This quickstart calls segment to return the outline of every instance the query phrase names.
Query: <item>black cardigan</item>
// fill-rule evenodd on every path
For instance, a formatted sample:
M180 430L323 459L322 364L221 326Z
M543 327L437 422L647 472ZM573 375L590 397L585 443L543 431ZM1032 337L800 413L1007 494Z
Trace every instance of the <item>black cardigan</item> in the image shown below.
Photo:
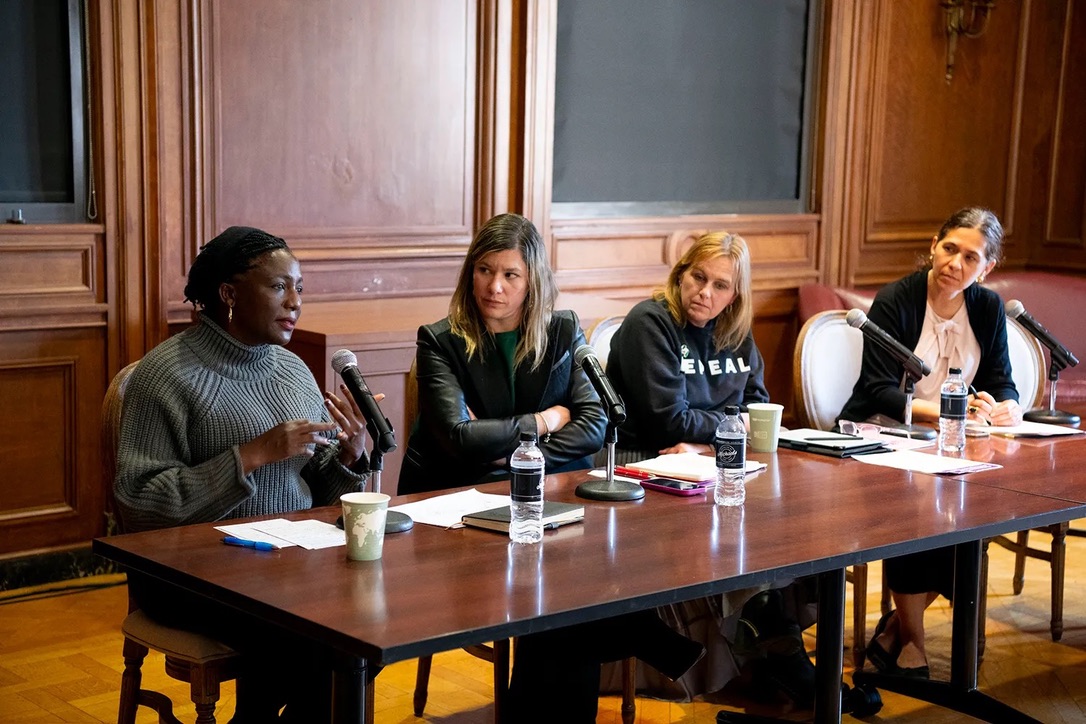
M973 283L963 291L969 323L981 349L980 363L972 384L979 390L988 392L998 401L1009 399L1018 400L1018 394L1011 376L1004 307L997 293ZM903 421L906 395L899 387L905 368L877 345L869 344L865 340L860 374L851 396L838 418L854 421L862 421L878 413ZM927 270L912 274L882 288L875 297L868 318L909 349L914 350L919 340L926 312L927 294Z
M484 340L485 347L468 361L464 339L452 333L448 319L420 327L417 340L418 423L412 432L401 471L398 492L404 494L473 484L505 469L501 464L517 448L521 431L537 431L534 413L558 404L569 408L571 419L567 425L538 444L545 455L547 473L590 467L592 455L602 448L607 421L598 396L581 368L574 364L573 353L586 340L573 311L563 310L554 312L548 330L548 341L542 363L532 372L529 361L521 364L515 373L515 398L511 395L507 365L488 334ZM468 408L477 417L472 421Z

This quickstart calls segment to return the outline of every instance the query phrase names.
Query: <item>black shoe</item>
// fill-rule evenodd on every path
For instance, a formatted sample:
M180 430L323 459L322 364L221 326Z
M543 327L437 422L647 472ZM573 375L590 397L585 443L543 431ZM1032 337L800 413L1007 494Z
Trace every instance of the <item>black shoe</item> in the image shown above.
M815 667L804 647L800 646L796 651L787 655L770 654L766 659L763 669L764 674L773 685L793 702L797 708L808 709L813 707L815 695Z
M705 647L700 643L684 636L667 625L652 610L639 614L629 615L628 621L637 622L631 633L636 639L633 655L654 668L672 681L677 680L698 662L706 653Z
M902 667L898 667L897 674L905 678L920 679L926 680L930 679L930 668L927 664L917 667L912 667L906 668Z
M743 607L737 633L737 645L740 651L762 655L790 656L803 649L802 631L797 622L787 616L779 590L772 589L761 592L750 599Z
M873 635L865 651L866 657L878 671L888 674L900 674L901 670L897 664L897 655L885 649L877 641L878 637L884 632L890 618L895 611L891 610L880 618Z

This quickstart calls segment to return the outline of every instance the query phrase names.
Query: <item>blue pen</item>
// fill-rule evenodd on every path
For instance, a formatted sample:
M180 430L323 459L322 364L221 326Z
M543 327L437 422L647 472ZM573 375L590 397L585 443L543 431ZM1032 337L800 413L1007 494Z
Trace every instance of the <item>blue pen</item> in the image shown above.
M222 539L225 544L234 546L250 548L263 551L269 551L278 550L280 547L271 543L260 541L254 541L231 536L227 536Z

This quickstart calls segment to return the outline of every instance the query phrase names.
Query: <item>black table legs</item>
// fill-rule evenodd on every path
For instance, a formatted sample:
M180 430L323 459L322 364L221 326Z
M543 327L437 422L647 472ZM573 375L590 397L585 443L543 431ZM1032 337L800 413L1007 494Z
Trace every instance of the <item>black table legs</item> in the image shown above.
M953 608L951 674L949 682L909 679L897 676L889 676L871 671L856 672L853 678L857 685L869 685L925 701L990 722L1037 722L1033 718L977 690L978 650L978 605L982 544L979 540L957 544L955 559L955 598Z
M842 713L841 678L843 667L843 647L845 592L845 569L836 569L819 574L818 589L818 620L816 632L816 674L814 722L818 724L840 722Z
M367 664L365 659L341 654L337 654L333 673L332 702L332 724L373 724L373 676L367 676Z

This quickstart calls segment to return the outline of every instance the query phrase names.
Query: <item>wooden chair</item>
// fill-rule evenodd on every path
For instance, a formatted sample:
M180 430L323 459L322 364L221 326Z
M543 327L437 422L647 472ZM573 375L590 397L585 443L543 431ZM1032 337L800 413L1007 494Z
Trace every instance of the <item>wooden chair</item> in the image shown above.
M837 416L850 396L854 385L859 376L863 340L861 332L847 324L845 310L831 310L815 314L803 326L797 339L794 355L794 394L797 417L802 426L827 431L835 425ZM866 602L868 573L866 564L857 564L846 572L846 579L853 584L853 633L852 652L854 665L858 669L862 668L866 650Z
M165 654L165 670L170 677L189 683L192 699L196 708L198 724L215 724L214 711L219 698L221 682L236 678L241 656L228 646L209 637L162 625L141 612L130 598L130 611L122 623L124 668L121 686L118 716L118 724L131 724L135 722L138 706L147 706L155 710L161 722L178 723L171 700L162 693L141 689L142 663L151 649ZM110 487L115 476L117 448L123 399L129 376L137 363L132 363L121 370L111 381L103 403L101 423L104 469Z
M1019 531L1014 541L1007 536L997 536L990 541L1015 553L1015 565L1012 586L1014 595L1019 595L1023 589L1025 563L1028 556L1050 563L1051 575L1051 609L1050 630L1052 641L1060 641L1063 631L1063 609L1066 543L1066 535L1086 535L1085 532L1070 529L1069 524L1064 522L1036 530L1052 535L1051 545L1048 550L1028 546L1030 529ZM1015 320L1008 319L1007 329L1013 379L1020 395L1020 405L1027 410L1039 405L1044 393L1047 369L1041 344Z

